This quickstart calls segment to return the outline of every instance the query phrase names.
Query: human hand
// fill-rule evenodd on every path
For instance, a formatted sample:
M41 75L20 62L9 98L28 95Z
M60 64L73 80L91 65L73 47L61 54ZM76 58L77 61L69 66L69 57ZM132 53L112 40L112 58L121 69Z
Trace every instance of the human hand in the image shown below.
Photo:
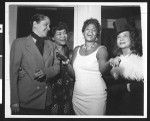
M114 67L119 67L121 61L122 60L118 57L114 58L111 58L109 61L111 66Z
M34 74L34 80L36 80L40 82L41 82L45 81L46 77L46 76L43 72L42 70L38 69L37 69Z
M12 112L14 113L18 113L19 111L19 104L17 102L16 104L12 104L11 107Z
M64 55L61 53L57 51L56 50L56 54L57 58L63 61L67 61L68 58Z

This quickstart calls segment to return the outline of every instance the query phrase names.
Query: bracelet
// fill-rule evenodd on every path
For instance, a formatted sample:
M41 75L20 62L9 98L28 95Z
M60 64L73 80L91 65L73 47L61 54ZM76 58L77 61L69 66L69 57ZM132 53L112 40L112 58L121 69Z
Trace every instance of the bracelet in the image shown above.
M130 87L130 83L127 83L127 91L130 92L131 92Z

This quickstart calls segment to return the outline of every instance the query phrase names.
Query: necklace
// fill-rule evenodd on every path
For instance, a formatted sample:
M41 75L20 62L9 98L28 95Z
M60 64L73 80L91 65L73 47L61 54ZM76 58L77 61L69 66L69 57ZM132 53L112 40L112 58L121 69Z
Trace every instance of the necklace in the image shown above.
M83 45L83 49L89 50L89 49L93 48L97 45L96 41L95 43L88 47L87 48L85 44Z

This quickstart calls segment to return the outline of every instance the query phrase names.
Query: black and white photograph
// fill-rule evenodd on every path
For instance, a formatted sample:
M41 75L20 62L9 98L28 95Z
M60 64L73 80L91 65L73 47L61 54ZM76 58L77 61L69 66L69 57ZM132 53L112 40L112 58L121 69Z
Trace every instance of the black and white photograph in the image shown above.
M5 2L5 100L5 108L4 117L7 118L147 118L147 25L147 18L148 14L146 2L69 2Z

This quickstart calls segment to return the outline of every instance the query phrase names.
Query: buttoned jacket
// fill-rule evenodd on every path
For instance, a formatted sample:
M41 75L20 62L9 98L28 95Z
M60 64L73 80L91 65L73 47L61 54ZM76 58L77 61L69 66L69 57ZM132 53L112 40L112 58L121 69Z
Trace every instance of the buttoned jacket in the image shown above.
M11 104L19 103L21 107L27 108L44 109L46 104L45 105L46 101L47 90L51 91L51 87L47 85L47 82L51 81L51 77L52 78L58 74L60 70L59 61L56 57L55 52L55 46L53 42L49 40L45 40L44 43L44 48L43 57L40 53L30 34L29 36L22 38L15 39L11 47L10 58L10 74L11 100ZM38 81L34 79L34 74L36 69L39 69L43 71L46 75L46 80L43 82L38 82Z

